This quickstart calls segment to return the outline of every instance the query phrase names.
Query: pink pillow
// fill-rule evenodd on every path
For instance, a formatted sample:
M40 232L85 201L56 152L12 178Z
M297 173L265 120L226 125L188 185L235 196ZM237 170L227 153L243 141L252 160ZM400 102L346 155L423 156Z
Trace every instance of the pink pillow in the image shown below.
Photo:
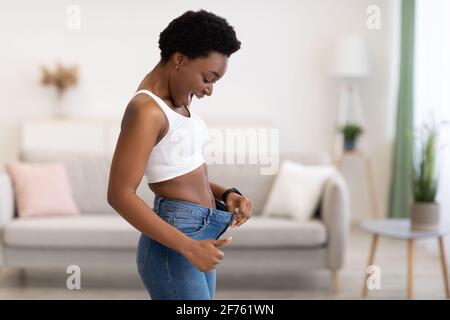
M6 170L11 177L15 194L18 212L18 217L24 217L58 215L76 215L80 214L79 209L73 198L69 178L64 164L56 162L46 163L6 162Z

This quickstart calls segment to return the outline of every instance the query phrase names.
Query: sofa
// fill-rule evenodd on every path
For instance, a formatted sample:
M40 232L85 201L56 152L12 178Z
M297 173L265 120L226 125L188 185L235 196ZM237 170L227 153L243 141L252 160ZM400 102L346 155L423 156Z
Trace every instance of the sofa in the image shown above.
M65 216L30 218L17 218L13 187L10 177L5 171L0 171L0 267L26 268L35 267L65 267L72 265L106 268L110 267L135 268L135 254L139 233L111 208L107 201L107 189L111 155L63 152L21 151L18 159L30 162L61 161L66 165L74 198L82 214L78 216ZM253 218L239 228L229 229L222 237L233 235L232 245L223 248L225 258L219 267L222 273L235 272L241 275L259 269L268 274L272 271L287 265L292 266L299 272L303 270L321 269L330 270L330 287L337 293L339 284L339 271L344 265L350 221L350 209L348 188L342 176L337 172L326 181L314 218L307 222L300 222L284 218L267 217L260 214L270 191L275 175L260 175L260 166L253 164L208 164L209 180L225 186L235 186L254 202ZM289 153L280 155L280 164L285 158L305 164L332 164L328 154L308 155ZM154 197L144 176L136 193L152 208Z

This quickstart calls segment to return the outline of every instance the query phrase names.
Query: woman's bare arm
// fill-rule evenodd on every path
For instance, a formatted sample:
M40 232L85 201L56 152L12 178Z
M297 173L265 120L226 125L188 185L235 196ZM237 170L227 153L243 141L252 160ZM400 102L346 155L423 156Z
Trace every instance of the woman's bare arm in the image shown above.
M222 200L222 196L226 189L226 188L223 187L215 183L211 182L210 183L210 187L215 199L220 200Z

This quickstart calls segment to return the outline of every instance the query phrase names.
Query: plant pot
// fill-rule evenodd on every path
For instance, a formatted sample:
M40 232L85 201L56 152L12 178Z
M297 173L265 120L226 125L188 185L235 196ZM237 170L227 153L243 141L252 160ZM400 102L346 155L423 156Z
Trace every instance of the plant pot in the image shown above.
M351 151L355 149L355 139L344 139L344 147L346 151Z
M440 218L440 207L438 203L432 202L414 202L411 206L411 214L410 218L411 224L411 229L418 231L434 231L439 228Z

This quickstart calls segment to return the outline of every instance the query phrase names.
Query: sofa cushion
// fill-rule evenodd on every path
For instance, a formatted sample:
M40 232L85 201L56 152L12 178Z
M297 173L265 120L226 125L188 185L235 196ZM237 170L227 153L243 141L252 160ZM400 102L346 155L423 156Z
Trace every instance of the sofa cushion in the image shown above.
M107 201L107 190L112 156L108 154L99 154L50 151L20 150L20 160L32 162L51 161L61 161L66 164L75 200L83 215L90 212L116 214ZM208 163L208 174L211 181L223 186L235 186L254 202L254 214L259 215L267 198L276 173L272 175L263 175L261 170L270 166L267 164L252 164L247 162L243 164L235 163L226 164ZM279 153L279 163L287 159L307 165L323 165L332 163L328 153L304 154L296 152ZM152 207L154 195L148 187L145 175L138 186L137 193L148 205Z
M10 175L14 189L19 217L34 217L58 215L78 215L80 212L73 198L72 191L67 172L64 163L52 162L38 164L14 161L10 161L6 163L6 170Z
M26 218L14 219L5 226L3 235L5 244L8 246L23 247L68 248L83 248L87 249L92 248L117 249L136 248L138 238L140 233L118 214L114 215L96 214L87 214L89 215L71 216L64 216L47 218L43 217L38 219L34 218Z
M279 172L272 186L269 197L264 207L262 214L264 216L283 216L300 221L306 221L311 219L319 204L319 201L322 194L325 183L335 171L334 167L327 165L314 166L310 165L304 165L286 159L282 164Z
M107 194L111 161L111 155L83 153L48 151L40 151L22 150L20 154L20 159L29 162L37 162L58 161L65 164L69 177L75 200L82 214L96 213L117 214L107 201ZM152 205L154 196L147 184L147 179L143 177L136 192L147 204Z
M233 238L229 248L258 247L270 248L277 247L307 247L320 246L325 244L327 240L327 234L325 225L320 220L311 220L306 222L302 222L294 220L275 217L270 217L254 216L238 228L228 228L226 232L220 238L232 236Z
M21 160L31 162L59 161L64 163L68 172L75 200L82 213L90 212L103 213L114 213L107 201L107 190L110 161L107 157L102 155L64 152L25 151L23 149L20 154Z
M234 186L251 199L254 205L254 214L259 216L268 197L277 172L272 175L263 175L260 169L270 167L259 163L253 164L247 162L243 164L235 163L226 164L212 163L208 164L208 174L210 181L226 187ZM279 158L279 164L288 159L306 165L326 165L331 163L330 156L326 153L311 154L291 153L280 153Z

